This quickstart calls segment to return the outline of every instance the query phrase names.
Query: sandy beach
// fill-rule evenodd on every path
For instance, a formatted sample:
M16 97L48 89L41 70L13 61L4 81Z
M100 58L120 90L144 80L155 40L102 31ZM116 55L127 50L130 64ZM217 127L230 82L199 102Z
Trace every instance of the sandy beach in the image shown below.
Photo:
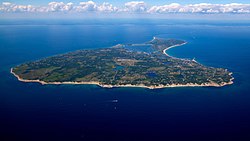
M171 56L168 54L167 55L167 50L168 50L175 47L181 46L187 44L187 42L184 42L184 43L171 46L163 50L163 54L164 54L169 57L176 59L184 60L187 61L187 59L178 58ZM189 60L188 59L188 61L189 61Z
M143 84L133 85L129 84L123 85L110 85L102 84L99 82L94 81L86 82L47 82L39 80L29 80L21 78L16 74L13 72L13 68L11 68L11 74L13 74L19 81L24 82L32 82L39 83L43 85L52 84L56 85L69 84L86 84L97 85L101 87L107 88L124 87L136 87L152 89L168 88L175 87L206 87L210 86L217 87L221 87L227 85L233 84L233 77L228 83L224 82L221 84L214 83L212 82L199 84L195 83L189 83L182 85L184 84L173 84L165 85L151 86L147 86ZM231 75L232 75L232 73L228 74Z

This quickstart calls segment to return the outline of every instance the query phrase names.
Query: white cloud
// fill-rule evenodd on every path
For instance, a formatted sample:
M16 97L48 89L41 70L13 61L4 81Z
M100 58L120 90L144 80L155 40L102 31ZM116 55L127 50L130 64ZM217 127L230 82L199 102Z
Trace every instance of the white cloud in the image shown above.
M56 2L51 2L46 6L19 5L8 2L2 2L2 4L0 4L0 11L1 13L5 12L9 13L14 12L65 12L63 13L72 12L95 12L118 13L158 13L162 14L167 13L250 13L250 4L230 3L232 4L217 4L203 3L197 4L181 5L177 3L175 3L164 5L154 6L148 7L146 3L143 1L133 1L125 3L124 7L122 7L118 8L109 3L103 2L105 3L99 4L98 4L92 1L87 1L85 2L81 2L77 4L70 3Z
M35 11L35 8L33 6L29 5L19 5L13 4L9 2L3 2L1 6L0 4L0 11L5 12L24 12Z
M48 5L47 10L44 11L51 12L62 12L69 11L73 9L73 3L69 3L65 4L62 2L50 2ZM46 9L45 7L44 9Z
M104 2L102 5L98 6L98 11L105 12L117 12L118 10L118 8L113 6L114 5Z
M114 12L118 10L118 9L111 4L104 2L103 4L99 5L92 1L88 1L86 2L80 2L78 6L75 6L75 11L78 12L92 12L90 11L95 12Z
M97 10L97 6L95 2L91 1L86 1L88 2L81 2L80 1L79 6L74 7L76 8L76 11L80 12L95 11Z
M155 6L151 7L148 11L150 13L250 13L250 4L241 4L237 3L225 4L215 4L203 3L197 4L181 5L176 3L172 3L172 4L160 6Z
M122 11L131 12L139 12L137 13L145 12L147 10L146 5L146 3L142 1L133 1L125 3L125 9Z
M176 3L172 3L172 4L160 6L155 6L151 7L148 11L150 13L175 13L181 11L185 12L185 11L180 4Z

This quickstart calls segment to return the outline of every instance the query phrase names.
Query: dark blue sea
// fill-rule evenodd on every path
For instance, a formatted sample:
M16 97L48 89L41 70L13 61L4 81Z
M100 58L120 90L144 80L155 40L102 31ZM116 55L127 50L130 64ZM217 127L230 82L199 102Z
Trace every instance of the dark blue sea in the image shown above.
M22 20L1 20L0 21L0 141L48 141L52 140L81 141L250 141L250 21L216 21L149 19L103 19L51 20L34 20L30 19ZM169 88L153 90L141 88L103 88L93 85L42 85L35 83L27 83L19 82L10 72L10 68L19 64L59 54L82 49L88 49L108 47L121 43L127 44L134 43L143 43L151 40L154 36L158 37L179 39L187 41L186 45L170 49L168 53L173 56L183 58L195 59L202 64L209 66L226 68L233 73L235 80L233 85L218 88L210 87Z

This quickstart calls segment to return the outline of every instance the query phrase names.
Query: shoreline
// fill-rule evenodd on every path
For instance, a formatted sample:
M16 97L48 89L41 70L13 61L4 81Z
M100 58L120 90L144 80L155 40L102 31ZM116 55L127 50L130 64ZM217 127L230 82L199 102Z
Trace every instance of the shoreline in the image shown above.
M175 59L177 59L185 61L192 61L192 60L180 58L175 57L171 56L168 54L167 55L167 50L168 50L175 47L181 46L187 44L187 42L184 42L184 43L171 46L166 48L162 51L163 53L164 54L169 57Z
M10 73L14 75L19 81L24 82L30 82L39 83L43 85L50 85L48 84L57 85L75 84L82 84L97 85L104 88L109 88L126 87L131 87L142 88L155 89L166 88L183 87L222 87L224 86L233 84L233 82L234 78L232 77L229 82L223 82L222 84L218 84L213 82L199 84L195 83L180 84L176 84L152 86L147 86L143 84L134 85L130 84L122 85L111 85L101 84L101 83L96 81L84 82L51 82L47 82L39 80L30 80L24 79L20 77L16 74L13 72L13 68L12 67ZM231 76L232 76L232 73L228 74Z

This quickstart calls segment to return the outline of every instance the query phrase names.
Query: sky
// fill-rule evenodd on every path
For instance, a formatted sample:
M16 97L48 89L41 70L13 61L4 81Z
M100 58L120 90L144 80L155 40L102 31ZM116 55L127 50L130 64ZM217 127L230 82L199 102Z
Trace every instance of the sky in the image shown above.
M241 3L246 4L250 3L250 0L142 0L146 3L150 5L161 5L173 3L185 4L189 4L206 3L220 4L237 3ZM77 3L82 2L87 0L0 0L0 2L9 2L19 4L24 4L41 5L46 5L50 2L52 1L59 2L70 3L68 2ZM116 6L120 6L124 5L124 3L132 1L130 0L94 0L94 2L99 3L107 2L112 4Z
M162 15L167 14L179 14L177 13L184 14L235 14L250 14L250 0L187 0L142 0L138 1L128 0L92 0L94 1L88 0L29 0L0 0L0 15L8 15L10 12L14 15L20 13L27 14L34 14L41 13L49 15L52 13L74 14L78 14L85 15L90 13L105 14L105 15L112 14L141 14L145 15L160 14Z

